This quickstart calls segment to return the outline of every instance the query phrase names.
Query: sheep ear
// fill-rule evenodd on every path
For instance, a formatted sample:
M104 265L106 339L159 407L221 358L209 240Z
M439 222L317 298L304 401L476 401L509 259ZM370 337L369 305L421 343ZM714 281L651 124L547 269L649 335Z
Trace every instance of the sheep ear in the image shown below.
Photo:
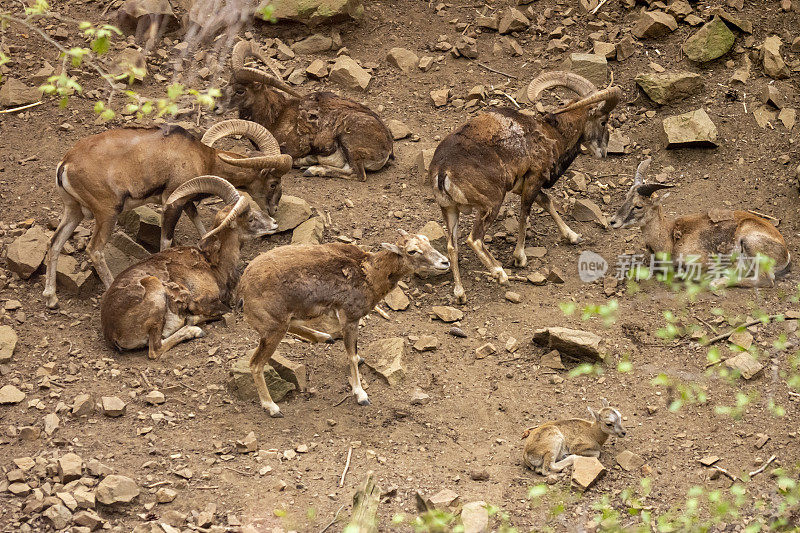
M400 235L403 236L407 236L409 235L408 232L400 228L397 229L397 230Z
M587 406L587 409L594 421L599 420L598 414L594 411L591 407Z
M606 398L601 398L601 402L603 407L610 407L610 405Z
M398 255L402 255L402 251L396 244L388 243L381 243L382 248Z

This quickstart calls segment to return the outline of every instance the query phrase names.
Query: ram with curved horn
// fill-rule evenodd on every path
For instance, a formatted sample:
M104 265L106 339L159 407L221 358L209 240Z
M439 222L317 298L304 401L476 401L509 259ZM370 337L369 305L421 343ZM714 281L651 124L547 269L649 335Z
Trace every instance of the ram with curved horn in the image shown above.
M391 134L378 115L364 105L330 92L319 92L303 95L282 81L278 68L274 61L262 53L256 44L248 41L240 41L234 48L231 59L233 74L226 91L225 108L237 108L240 118L254 121L266 127L276 138L282 151L292 156L296 167L305 168L305 175L366 180L366 171L379 171L393 155L393 142ZM260 59L272 72L246 66L246 61L252 57Z
M547 210L555 221L562 236L571 243L578 243L581 237L564 223L544 190L553 186L579 153L582 144L597 157L605 157L609 133L607 125L610 112L620 100L621 88L613 86L598 91L594 85L583 77L567 72L549 72L536 77L527 88L528 98L535 103L546 89L562 86L578 94L578 98L562 108L540 117L532 116L510 108L494 108L476 116L442 140L435 151L429 170L429 178L435 199L441 208L447 229L448 249L454 277L454 293L459 303L467 301L458 266L459 233L458 226L460 212L477 211L473 228L466 241L494 278L504 285L508 285L508 277L500 262L490 253L484 242L484 234L497 216L507 193L512 192L521 196L517 244L513 255L515 267L523 267L528 263L524 249L528 214L534 201Z
M117 276L101 300L101 322L104 338L119 351L149 347L149 358L156 359L180 342L204 336L199 324L220 318L229 309L228 304L237 281L241 242L244 237L260 235L271 230L270 221L251 210L249 201L224 179L211 175L197 177L177 187L167 199L167 207L211 195L222 198L224 206L216 215L213 229L205 233L196 247L174 247L153 255L125 270Z
M114 278L104 259L103 249L114 228L118 214L149 202L163 204L174 190L196 176L210 174L221 176L234 186L248 192L263 211L257 215L264 219L264 234L273 233L278 226L272 219L281 196L281 176L291 168L292 157L281 153L276 140L264 127L253 122L235 119L218 123L208 130L201 141L177 125L158 128L126 128L114 129L79 140L58 164L56 184L65 205L60 223L52 239L47 260L47 273L44 293L47 307L57 307L56 278L58 257L64 245L84 217L95 218L95 228L87 248L88 255L107 289ZM172 244L176 224L182 212L186 212L202 236L205 232L196 207L197 197L191 201L175 202L166 207L163 214L160 248L165 249ZM217 150L211 146L220 138L241 135L248 138L258 147L258 151L245 156L233 152Z

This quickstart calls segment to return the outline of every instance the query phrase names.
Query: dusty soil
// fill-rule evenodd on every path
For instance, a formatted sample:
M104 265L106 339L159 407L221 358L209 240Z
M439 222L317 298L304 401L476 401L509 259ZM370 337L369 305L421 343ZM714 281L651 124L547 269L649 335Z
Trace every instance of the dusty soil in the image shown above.
M241 522L301 531L319 531L342 505L346 516L354 490L370 469L388 494L380 510L385 531L394 512L414 513L414 491L430 495L446 487L458 492L461 502L483 500L504 508L520 530L582 528L599 498L638 484L642 471L621 471L613 457L626 448L640 454L652 470L653 492L647 504L660 511L682 503L689 486L728 487L727 477L713 478L697 459L710 454L721 456L720 465L734 473L752 470L774 453L779 464L792 468L799 454L797 397L792 398L782 377L790 368L787 352L775 353L762 374L750 381L728 382L706 373L706 349L685 338L666 344L655 335L667 310L675 311L686 324L712 320L718 307L740 320L757 309L773 314L798 307L791 299L798 281L796 269L769 290L730 290L721 295L702 295L687 309L682 297L651 282L634 291L618 290L619 315L613 326L562 314L558 302L606 303L602 282L584 284L577 278L577 257L583 249L596 251L613 263L617 254L642 248L638 230L607 231L596 224L566 221L586 239L578 247L562 244L552 220L541 212L532 213L527 245L547 247L547 254L520 271L510 268L512 248L502 216L491 230L491 250L516 275L558 266L566 275L564 284L511 283L523 303L506 302L503 289L477 273L484 269L466 246L462 248L461 266L469 299L460 326L469 336L463 340L447 334L451 326L429 317L432 305L453 305L451 277L407 280L410 309L367 318L359 336L364 357L373 339L435 335L441 343L435 352L406 351L406 381L394 388L364 367L372 407L359 407L348 391L343 345L311 345L288 339L281 352L308 365L310 390L280 402L285 418L272 420L257 403L238 400L225 389L231 362L256 345L257 338L238 315L234 326L208 325L206 338L181 345L153 363L141 352L118 354L104 343L99 332L98 298L62 298L61 310L47 311L41 299L43 275L24 282L11 277L0 298L21 300L24 320L14 311L1 317L21 338L13 360L0 368L0 384L14 383L28 394L21 404L1 407L0 468L10 469L12 458L41 455L49 460L70 450L135 479L144 492L133 505L99 511L110 526L125 532L172 509L187 513L217 504L216 524ZM630 154L598 160L582 154L571 168L588 174L592 184L586 193L571 190L568 172L551 193L565 207L567 197L589 197L610 214L620 204L633 170L647 151L654 157L652 175L672 165L669 181L678 185L666 203L668 212L681 214L716 207L752 209L775 216L793 254L798 252L797 137L777 121L762 130L749 112L760 104L758 94L768 82L755 61L751 81L729 93L730 67L773 32L789 43L796 34L797 12L782 12L777 2L748 2L740 15L754 22L754 38L738 33L734 52L705 67L690 64L678 51L692 30L686 23L666 37L641 42L632 58L608 63L625 95L611 122L631 140ZM370 174L366 183L305 177L295 170L284 178L284 193L301 196L332 219L325 240L363 230L361 243L375 249L399 228L414 230L441 216L414 159L421 148L428 148L475 112L452 107L434 108L427 92L448 86L459 99L478 83L514 94L540 71L557 67L567 54L544 52L550 30L565 24L562 12L572 6L571 52L589 50L587 22L598 19L565 2L539 0L531 5L539 12L552 11L538 33L533 28L517 38L525 51L519 58L491 51L500 37L494 31L478 34L479 61L519 77L514 80L488 71L469 60L425 49L444 34L452 44L458 37L453 21L471 23L481 2L454 3L437 12L428 2L367 2L363 23L336 25L351 56L375 70L372 85L366 93L347 92L323 82L305 82L303 89L333 88L380 111L382 118L404 120L421 141L398 140L395 161L384 171ZM95 122L90 99L73 98L67 110L50 101L32 111L0 117L0 175L3 227L32 217L42 226L61 213L61 203L54 186L54 166L75 140L108 127ZM544 480L522 466L520 437L524 429L553 418L585 415L587 405L597 406L604 396L624 414L629 436L609 439L600 458L609 473L584 495L570 489L568 475L558 480L552 502L566 502L566 514L552 520L545 506L530 506L527 488ZM573 377L538 367L544 350L531 344L532 330L553 324L590 330L603 335L609 354L604 374ZM632 79L653 61L668 69L686 69L703 74L706 89L699 95L659 108L638 91ZM14 428L42 424L43 416L82 393L126 399L128 413L114 420L96 412L86 420L60 413L61 427L51 436L23 442ZM719 128L719 148L666 151L662 118L703 106ZM56 65L55 53L35 38L11 31L6 41L21 47L15 71L24 80L46 60ZM670 391L650 384L659 373L700 385L709 402L669 412ZM394 45L443 59L430 71L405 75L386 64L385 53ZM23 498L0 494L0 530L16 532L29 517L21 513ZM602 7L600 18L626 34L638 15L614 0ZM311 33L304 26L280 24L254 27L255 38L280 37L287 43ZM796 324L780 323L754 328L757 346L767 349L781 332L795 340ZM759 395L738 420L715 414L714 405L733 405L739 391ZM97 20L104 3L83 2L55 8L73 17ZM223 455L253 430L264 453ZM146 509L159 482L178 490L175 502ZM287 234L246 245L243 259L290 241ZM747 484L749 494L769 498L774 487L769 475L760 475ZM52 387L40 388L36 370L49 361L57 363ZM166 404L152 407L143 400L151 386L166 394ZM797 78L777 83L796 107ZM785 418L773 418L766 407L769 397L787 408ZM499 348L496 354L476 360L475 349L488 341ZM428 405L410 405L411 394L418 388L431 396ZM349 447L353 457L343 488L338 486ZM181 241L195 240L194 229L183 219ZM703 0L693 5L699 15L721 3ZM286 461L282 452L306 445L309 451ZM157 95L164 87L151 79L140 90ZM614 369L623 356L634 365L628 374ZM522 345L513 355L503 349L510 336ZM755 449L756 432L771 436L763 449ZM287 63L304 68L314 57L300 56ZM48 529L47 523L38 517L29 524L35 531ZM195 472L189 481L173 474L184 467ZM517 2L489 2L489 13ZM474 481L469 474L487 472L485 480ZM501 95L489 98L501 106L509 102ZM219 117L203 116L203 128ZM511 216L519 202L507 199ZM784 46L787 61L799 59ZM4 230L3 247L14 239Z

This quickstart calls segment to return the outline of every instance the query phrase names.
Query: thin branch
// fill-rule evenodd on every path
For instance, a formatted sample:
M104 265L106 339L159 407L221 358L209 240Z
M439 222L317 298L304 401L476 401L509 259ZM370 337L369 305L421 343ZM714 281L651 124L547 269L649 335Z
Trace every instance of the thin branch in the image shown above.
M768 466L770 464L776 459L776 455L773 454L763 465L754 471L750 472L749 475L751 478L760 473L764 471Z
M744 328L763 323L763 319L756 319L740 325L723 334L721 334L709 340L705 345L707 346L728 338L739 329ZM782 314L777 314L767 317L767 323L779 317L785 316Z
M319 532L320 533L325 533L331 526L335 524L337 520L340 513L345 506L344 503L336 512L332 521Z
M601 0L598 4L591 12L593 15L597 13L597 11L609 0Z
M33 103L14 108L2 110L0 110L0 114L4 114L17 112L43 104L42 100L37 102Z
M491 72L515 79L518 79L518 77L514 75L506 73L502 71L497 70L485 64L476 61L475 63L479 66Z
M339 488L343 487L346 475L348 472L350 465L353 448L349 447L348 453L345 466L339 483Z
M711 469L712 468L718 471L729 478L733 481L738 481L738 478L725 469L721 467L715 465L711 465Z

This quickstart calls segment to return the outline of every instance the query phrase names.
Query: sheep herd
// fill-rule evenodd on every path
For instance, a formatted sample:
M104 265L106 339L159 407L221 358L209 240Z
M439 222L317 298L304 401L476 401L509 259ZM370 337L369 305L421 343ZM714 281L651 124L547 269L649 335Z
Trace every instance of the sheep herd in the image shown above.
M474 225L465 241L500 285L508 285L508 274L483 242L486 231L495 220L508 191L520 195L521 201L514 265L526 266L525 237L529 211L534 201L550 213L564 239L576 245L582 238L561 219L547 193L584 147L592 156L605 157L609 135L608 118L623 94L617 85L602 89L572 72L547 72L534 79L527 88L530 102L537 102L544 90L563 86L578 97L554 112L538 114L507 108L491 108L472 118L438 143L427 178L446 227L448 258L434 249L426 236L400 232L398 239L373 254L351 244L290 245L273 249L253 259L238 279L241 241L276 232L274 216L281 194L281 177L293 166L305 169L304 175L365 180L367 171L379 171L393 155L391 134L379 116L365 106L327 91L303 95L266 70L246 65L251 58L261 60L270 70L271 62L253 42L241 41L233 50L231 80L219 105L238 111L239 119L220 121L199 140L179 127L113 129L79 140L57 166L57 186L65 208L49 250L44 298L48 307L56 307L56 269L60 251L83 217L94 217L95 227L86 251L106 289L100 307L103 334L110 345L121 350L148 348L148 357L156 359L180 342L204 336L200 326L241 305L246 320L261 338L249 364L262 407L273 417L283 416L266 387L263 369L287 331L322 339L328 337L297 322L333 312L341 324L350 370L349 386L361 406L370 402L361 384L357 346L358 323L405 277L415 272L452 270L456 302L467 302L459 268L459 214L475 212ZM612 227L642 226L647 248L652 252L667 252L674 258L696 255L705 261L716 252L768 257L772 267L751 281L725 278L722 283L770 287L776 274L788 268L790 257L782 236L768 221L747 212L721 210L669 219L653 194L669 186L643 182L648 161L642 164L624 202L612 221ZM609 434L624 436L621 414L604 400L602 410L590 410L591 420L574 419L548 423L526 431L524 464L544 474L566 468L576 455L596 456ZM161 251L132 266L113 279L102 252L121 212L146 203L163 204ZM185 211L202 237L195 247L171 247L176 222ZM197 212L198 201L213 195L224 201L211 230L205 230ZM212 147L218 139L241 135L257 148L246 156Z

